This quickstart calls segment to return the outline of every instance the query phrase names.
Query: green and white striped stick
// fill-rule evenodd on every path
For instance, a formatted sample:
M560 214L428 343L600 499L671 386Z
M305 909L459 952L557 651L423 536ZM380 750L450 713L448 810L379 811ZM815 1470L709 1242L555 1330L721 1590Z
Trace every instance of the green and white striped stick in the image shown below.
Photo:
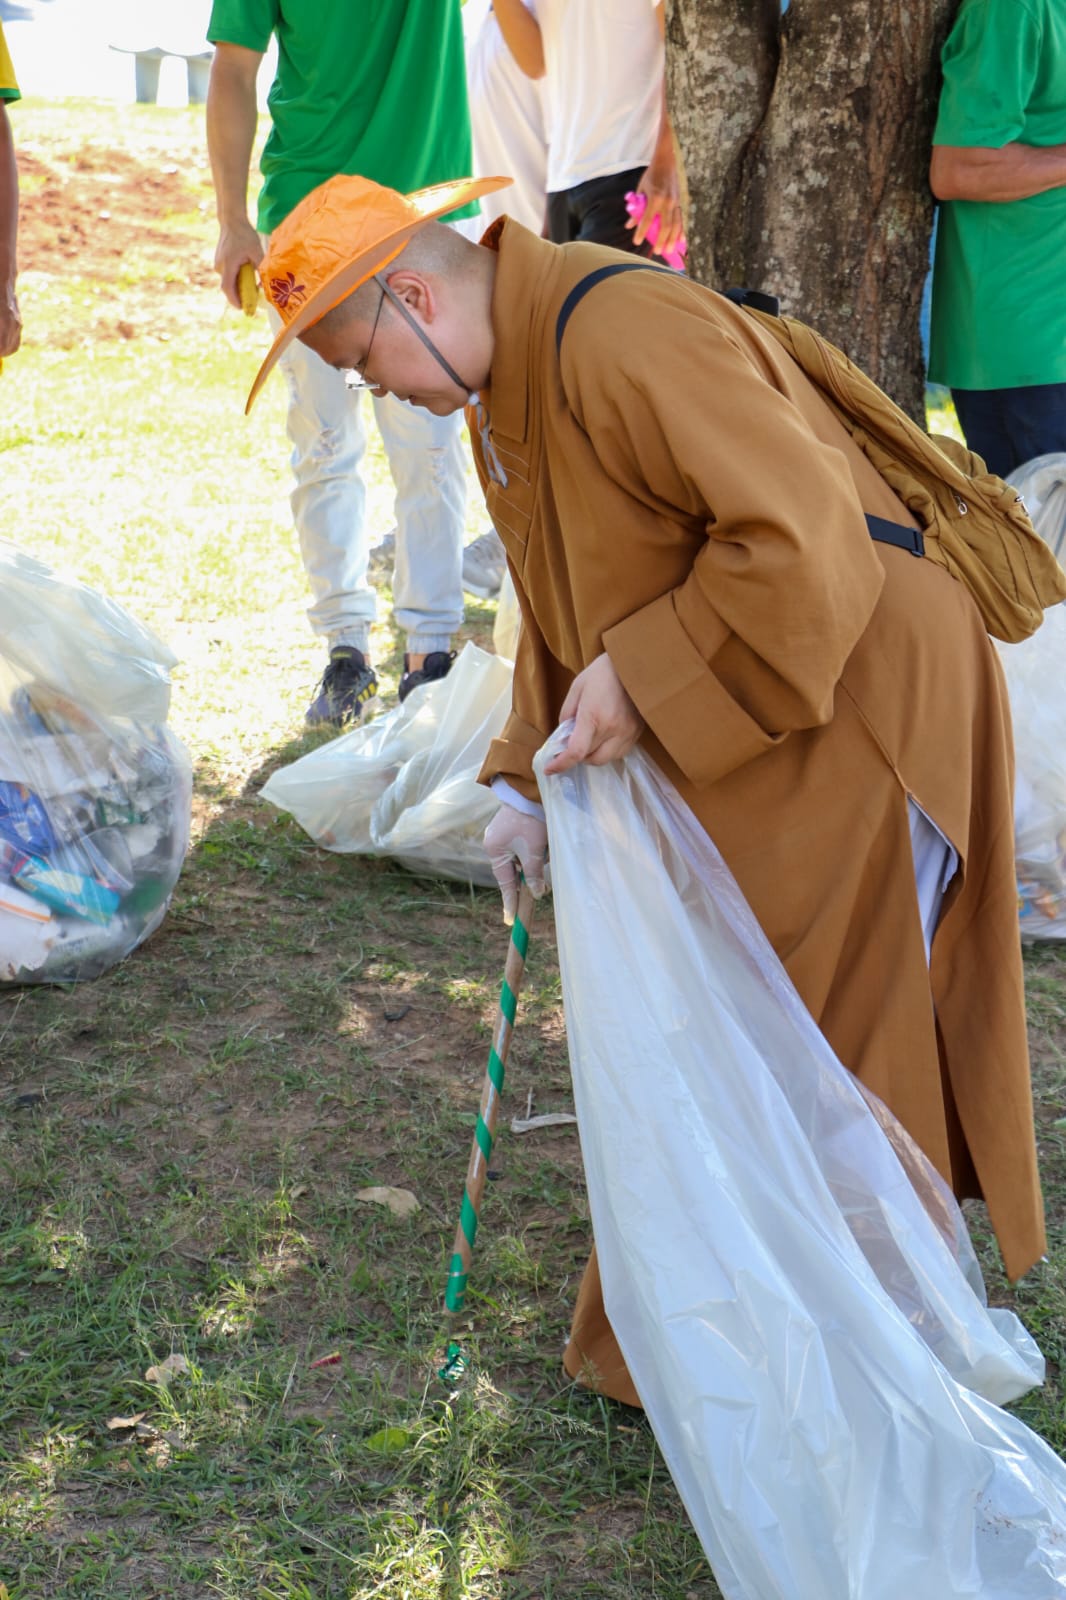
M517 909L506 960L498 1013L484 1081L479 1112L466 1177L462 1205L449 1267L445 1296L445 1308L452 1320L463 1308L486 1177L496 1129L507 1059L514 1028L535 903L525 880L521 878ZM460 1377L465 1366L459 1344L453 1340L448 1343L446 1358L439 1375L447 1383Z

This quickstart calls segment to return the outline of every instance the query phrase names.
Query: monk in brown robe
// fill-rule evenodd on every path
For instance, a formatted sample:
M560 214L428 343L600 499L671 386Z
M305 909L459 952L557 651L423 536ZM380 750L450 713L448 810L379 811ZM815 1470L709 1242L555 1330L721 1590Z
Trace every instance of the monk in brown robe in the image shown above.
M1014 868L1010 716L998 662L969 591L941 568L903 548L912 519L790 356L739 307L687 279L649 268L605 276L559 319L570 292L592 272L626 259L597 245L552 246L505 217L475 246L432 221L389 232L380 219L347 236L323 269L307 243L329 227L296 211L291 239L279 230L272 251L278 281L309 280L311 300L295 331L331 364L360 373L372 387L444 412L469 403L471 435L489 510L505 546L523 614L511 717L481 772L503 801L486 837L507 902L513 898L515 859L539 887L546 843L531 759L564 717L577 723L557 766L618 759L639 743L675 785L720 850L803 999L840 1059L889 1106L960 1196L984 1196L1009 1275L1024 1273L1045 1249L1034 1140ZM594 1256L580 1293L565 1364L571 1373L630 1403L638 1400L604 1314ZM873 539L868 516L896 526L903 545Z

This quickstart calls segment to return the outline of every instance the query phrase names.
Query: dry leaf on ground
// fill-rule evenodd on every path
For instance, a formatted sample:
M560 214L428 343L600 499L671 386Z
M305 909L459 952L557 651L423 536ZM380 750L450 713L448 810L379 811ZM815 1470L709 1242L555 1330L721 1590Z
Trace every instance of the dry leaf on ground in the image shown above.
M107 1429L114 1431L120 1431L134 1428L141 1422L147 1413L141 1412L128 1417L114 1416L107 1422Z

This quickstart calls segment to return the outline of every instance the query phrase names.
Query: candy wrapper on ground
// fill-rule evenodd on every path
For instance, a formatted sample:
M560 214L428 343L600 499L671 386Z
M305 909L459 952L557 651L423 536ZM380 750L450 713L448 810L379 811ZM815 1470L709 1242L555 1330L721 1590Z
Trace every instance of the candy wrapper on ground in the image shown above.
M661 1449L727 1600L947 1600L1047 1600L1066 1595L1066 1465L1002 1405L1041 1380L1043 1361L1014 1315L989 1309L964 1222L952 1196L883 1105L872 1105L817 1029L708 836L644 754L547 778L542 768L555 740L536 759L548 824L569 1053L605 1307Z
M398 708L322 746L272 775L260 792L272 804L289 813L320 846L341 853L363 853L394 857L413 872L491 886L494 880L480 839L499 803L476 779L492 739L500 732L509 712L513 664L468 642L446 678L417 688Z
M174 658L162 643L112 600L49 569L14 547L0 542L0 981L11 983L63 982L94 977L125 957L157 927L164 915L189 843L192 772L186 752L165 726Z

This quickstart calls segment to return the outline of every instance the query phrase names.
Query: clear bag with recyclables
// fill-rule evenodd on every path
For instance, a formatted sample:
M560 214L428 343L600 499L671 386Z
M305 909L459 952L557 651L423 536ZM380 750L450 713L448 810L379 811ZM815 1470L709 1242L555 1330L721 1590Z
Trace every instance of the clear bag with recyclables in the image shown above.
M1032 1340L1010 1312L989 1313L961 1214L950 1194L885 1109L872 1106L816 1028L707 835L643 753L618 764L545 777L542 751L537 770L547 814L571 1066L606 1309L666 1460L727 1600L946 1600L1047 1600L1066 1593L1066 1465L1019 1420L997 1407L1042 1380L1043 1362Z
M166 727L173 654L114 600L63 576L10 545L0 543L0 981L11 983L63 982L94 977L125 957L162 922L187 849L191 810L191 771L187 753Z
M1061 564L1066 563L1066 453L1057 452L1039 456L1015 469L1005 480L1021 494L1034 526Z
M1019 644L998 646L1010 700L1015 744L1015 846L1021 933L1027 939L1066 939L1066 604L1049 609L1037 633Z
M272 775L260 792L263 798L291 815L318 844L341 853L367 853L395 858L413 872L491 886L494 881L480 838L499 803L490 790L475 781L491 742L501 730L509 712L513 663L467 643L446 678L416 688L398 708L329 742Z

